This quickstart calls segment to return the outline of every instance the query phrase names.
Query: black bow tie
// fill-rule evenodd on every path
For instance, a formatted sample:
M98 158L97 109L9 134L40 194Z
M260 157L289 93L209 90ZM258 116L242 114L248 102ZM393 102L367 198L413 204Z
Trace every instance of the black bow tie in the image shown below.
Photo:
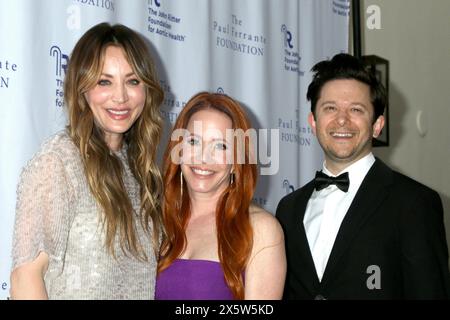
M316 191L319 191L329 186L330 185L335 184L338 188L344 192L347 192L349 187L349 181L348 172L346 172L336 177L331 177L327 175L320 171L317 171L316 174L314 182Z

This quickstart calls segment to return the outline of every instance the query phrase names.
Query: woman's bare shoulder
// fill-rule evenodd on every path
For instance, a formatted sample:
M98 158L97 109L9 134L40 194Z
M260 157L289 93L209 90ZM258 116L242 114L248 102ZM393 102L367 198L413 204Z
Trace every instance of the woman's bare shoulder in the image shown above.
M258 235L264 238L279 238L282 234L282 230L280 225L278 221L274 215L265 209L258 206L252 204L249 209L250 219L254 233L257 239Z

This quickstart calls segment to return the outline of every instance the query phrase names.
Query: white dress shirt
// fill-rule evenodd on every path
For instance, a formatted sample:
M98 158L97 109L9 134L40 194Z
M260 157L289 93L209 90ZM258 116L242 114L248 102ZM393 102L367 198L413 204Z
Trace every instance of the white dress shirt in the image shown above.
M362 182L375 160L374 154L370 153L351 165L338 174L334 176L326 167L325 161L323 165L323 172L328 175L334 177L348 171L350 184L347 192L342 191L333 184L319 191L314 190L308 202L303 221L309 245L318 277L321 281L335 240L341 224Z

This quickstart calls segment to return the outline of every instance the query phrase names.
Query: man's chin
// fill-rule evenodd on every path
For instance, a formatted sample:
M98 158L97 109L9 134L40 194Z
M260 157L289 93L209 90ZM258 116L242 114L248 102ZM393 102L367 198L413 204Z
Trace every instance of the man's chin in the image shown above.
M347 164L355 162L369 154L369 152L357 152L356 150L352 150L348 152L344 152L336 153L338 152L328 153L328 157L333 161L337 163Z
M331 160L338 163L346 163L354 161L357 157L355 154L354 150L350 150L352 151L340 152L328 152L328 156L330 159Z

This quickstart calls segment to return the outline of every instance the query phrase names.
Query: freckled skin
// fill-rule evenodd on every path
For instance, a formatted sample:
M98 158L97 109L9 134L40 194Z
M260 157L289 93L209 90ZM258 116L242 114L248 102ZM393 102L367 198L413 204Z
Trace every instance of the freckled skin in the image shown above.
M221 112L209 109L198 111L191 116L186 129L191 133L191 136L185 138L185 144L183 148L184 159L188 159L188 163L183 163L181 167L182 172L191 196L198 194L212 198L221 194L229 184L230 174L232 165L226 163L227 153L229 158L232 150L230 149L231 142L226 140L226 129L232 129L232 121L228 116ZM201 132L197 132L195 124L197 122L197 129L201 123ZM204 175L200 174L199 170L203 170Z

